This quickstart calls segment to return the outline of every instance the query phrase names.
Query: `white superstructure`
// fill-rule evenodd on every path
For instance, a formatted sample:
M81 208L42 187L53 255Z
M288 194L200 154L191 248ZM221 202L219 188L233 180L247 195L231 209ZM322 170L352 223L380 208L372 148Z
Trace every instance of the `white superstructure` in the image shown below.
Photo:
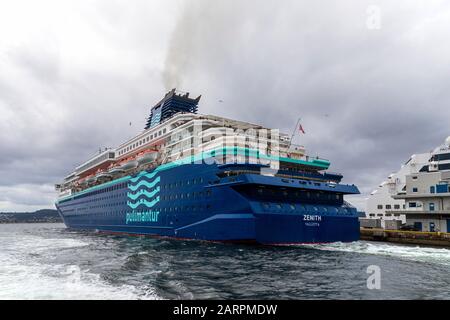
M73 192L78 192L94 185L103 183L137 171L177 160L190 155L197 155L201 153L219 148L233 147L255 149L266 155L276 155L280 157L287 157L292 159L308 161L322 161L318 159L310 159L306 154L305 147L292 144L288 135L274 130L250 123L215 116L189 113L178 113L161 124L151 127L114 149L106 149L79 166L60 184L56 185L56 189L60 191L60 195L67 195ZM276 161L270 164L276 164Z

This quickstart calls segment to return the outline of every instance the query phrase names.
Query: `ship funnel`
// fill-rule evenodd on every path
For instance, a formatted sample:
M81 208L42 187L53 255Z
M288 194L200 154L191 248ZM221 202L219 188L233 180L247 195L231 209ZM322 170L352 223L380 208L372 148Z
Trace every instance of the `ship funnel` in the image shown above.
M186 113L197 113L198 108L198 104L202 96L199 96L195 99L189 98L189 92L182 92L178 91L174 88L166 94L164 98L156 104L152 109L145 128L146 130L162 123L176 114L181 112Z

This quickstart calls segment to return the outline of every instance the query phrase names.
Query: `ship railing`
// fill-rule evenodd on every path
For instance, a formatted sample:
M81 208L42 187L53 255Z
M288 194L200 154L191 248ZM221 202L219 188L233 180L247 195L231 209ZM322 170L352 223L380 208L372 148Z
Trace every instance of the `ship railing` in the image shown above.
M338 172L326 171L325 174L333 175L340 176L344 176L342 174Z

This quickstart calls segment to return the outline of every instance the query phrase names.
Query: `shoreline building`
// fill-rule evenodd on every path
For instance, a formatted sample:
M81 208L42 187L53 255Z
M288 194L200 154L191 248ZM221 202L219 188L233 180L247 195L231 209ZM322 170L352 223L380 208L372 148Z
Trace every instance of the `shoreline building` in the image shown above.
M412 155L406 163L401 166L400 170L388 176L387 180L383 181L370 195L366 200L366 214L365 218L370 219L376 219L381 221L381 227L385 228L385 221L394 220L400 220L402 224L406 223L406 216L400 212L405 209L405 199L394 199L393 196L405 190L406 186L406 177L407 175L419 172L428 162L431 157L431 153L429 151L428 153L424 153Z
M418 172L412 173L407 175L405 189L392 196L396 201L405 201L405 209L400 212L406 216L406 224L413 226L417 231L432 232L450 232L450 137L448 137L443 145L434 150L427 164L422 167ZM388 214L392 214L396 211L387 211Z

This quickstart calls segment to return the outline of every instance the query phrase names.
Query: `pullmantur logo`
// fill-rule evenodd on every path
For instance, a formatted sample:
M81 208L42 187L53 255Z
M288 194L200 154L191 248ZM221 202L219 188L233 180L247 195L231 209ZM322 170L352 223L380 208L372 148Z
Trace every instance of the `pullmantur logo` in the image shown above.
M134 178L130 179L128 186L127 199L128 197L127 204L132 211L126 213L126 224L140 222L159 222L159 210L151 210L155 205L159 203L160 199L159 192L160 194L160 185L161 179L157 172L148 173L144 171ZM135 210L139 208L142 210Z

